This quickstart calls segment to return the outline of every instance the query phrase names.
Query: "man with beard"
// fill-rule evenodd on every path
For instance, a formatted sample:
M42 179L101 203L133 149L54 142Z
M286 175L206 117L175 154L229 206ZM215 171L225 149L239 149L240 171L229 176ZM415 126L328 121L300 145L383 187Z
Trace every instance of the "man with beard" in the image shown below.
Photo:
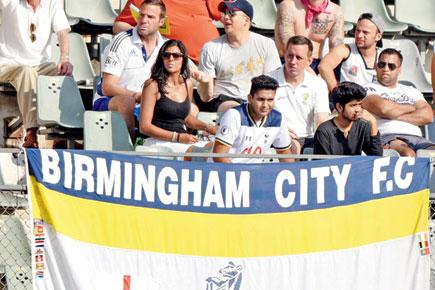
M219 37L219 33L212 20L218 21L221 17L221 13L218 9L221 0L165 0L166 12L166 19L164 27L161 32L166 38L177 40L181 40L186 47L190 59L196 64L198 64L200 51L202 47L206 42ZM115 20L113 27L114 35L130 29L136 25L136 21L132 15L130 5L138 7L142 4L143 0L130 0L125 4L124 8Z
M362 101L366 95L365 89L360 85L350 82L343 82L337 87L331 93L334 106L338 114L336 117L321 124L316 131L314 138L314 154L341 155L359 155L363 152L367 155L381 156L383 152L380 141L380 137L376 123L376 119L368 112L362 109Z
M134 138L135 118L135 108L141 99L143 82L150 77L151 69L154 64L160 48L163 44L165 40L158 31L160 26L163 25L166 11L165 6L162 0L145 0L140 9L140 14L136 26L132 29L116 35L106 49L101 61L102 67L102 81L98 84L93 103L93 111L116 111L120 113L124 119L129 130L130 136ZM139 113L137 109L136 116L138 117Z
M419 149L435 149L435 144L422 137L422 133L419 127L433 122L433 114L431 106L428 104L421 92L411 86L402 85L398 83L398 78L400 73L403 58L400 52L394 49L389 48L382 51L379 57L376 71L379 84L367 84L367 96L363 101L363 107L376 116L379 130L381 135L381 142L384 148L390 148L398 151L401 156L415 157L415 152Z
M382 47L382 34L384 30L385 23L378 15L370 13L362 13L358 19L355 31L355 42L351 44L342 44L332 49L321 61L319 67L320 74L327 84L330 91L337 86L339 82L348 81L363 85L376 82L376 73L375 69L378 52L378 47ZM333 70L340 66L340 80L337 79Z

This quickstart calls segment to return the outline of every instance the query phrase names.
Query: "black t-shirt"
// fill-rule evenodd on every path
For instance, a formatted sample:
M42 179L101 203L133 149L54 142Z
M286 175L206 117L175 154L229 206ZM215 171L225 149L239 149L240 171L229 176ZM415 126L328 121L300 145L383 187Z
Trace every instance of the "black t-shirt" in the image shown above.
M361 155L362 151L367 155L382 156L383 151L381 145L379 131L376 136L371 136L371 126L367 121L360 119L354 121L346 139L343 133L336 125L333 118L321 124L316 130L314 138L314 154L333 155Z

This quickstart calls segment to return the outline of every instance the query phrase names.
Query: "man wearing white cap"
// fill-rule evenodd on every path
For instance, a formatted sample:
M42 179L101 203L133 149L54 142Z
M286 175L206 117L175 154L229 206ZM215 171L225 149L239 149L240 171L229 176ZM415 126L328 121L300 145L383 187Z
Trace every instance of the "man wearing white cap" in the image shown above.
M377 81L375 68L379 50L378 47L382 47L382 34L384 31L385 24L381 18L377 15L372 13L362 13L358 19L355 31L355 42L351 44L343 44L332 49L321 61L319 67L320 74L327 84L330 91L338 86L339 82L348 81L363 85L370 83L376 83ZM340 66L340 80L337 80L333 70Z
M207 73L209 77L199 79L198 91L203 101L208 102L212 111L225 111L229 108L234 107L246 101L250 90L250 80L254 77L262 74L266 74L280 67L281 65L277 49L273 40L253 32L249 31L254 14L252 5L247 0L238 0L236 1L224 1L219 5L219 9L223 14L223 20L225 34L218 38L208 42L204 46L201 51L199 70Z

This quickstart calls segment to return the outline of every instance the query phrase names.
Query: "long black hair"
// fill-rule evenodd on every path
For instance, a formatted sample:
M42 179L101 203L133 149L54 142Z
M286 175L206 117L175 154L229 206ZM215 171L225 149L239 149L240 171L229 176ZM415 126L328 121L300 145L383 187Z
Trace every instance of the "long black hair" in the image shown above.
M182 54L182 65L180 73L184 80L188 79L190 76L190 72L188 64L188 58L186 49L182 41L178 40L169 40L164 43L160 49L155 63L152 67L151 74L151 78L157 82L159 91L160 93L165 94L167 93L165 89L166 83L167 83L168 73L165 68L163 61L163 53L170 47L177 46Z

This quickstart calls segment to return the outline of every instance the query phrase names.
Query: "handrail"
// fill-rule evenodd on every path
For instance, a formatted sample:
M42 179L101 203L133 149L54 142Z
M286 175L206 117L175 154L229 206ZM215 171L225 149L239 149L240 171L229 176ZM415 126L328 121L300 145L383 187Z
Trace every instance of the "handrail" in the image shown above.
M205 158L209 157L211 158L216 157L227 158L275 158L279 159L282 158L305 159L333 159L346 157L350 157L352 156L340 155L325 155L303 154L252 154L230 153L218 153L196 152L183 153L173 152L158 152L136 151L112 151L110 152L131 155L142 155L146 156L167 157L201 157Z

